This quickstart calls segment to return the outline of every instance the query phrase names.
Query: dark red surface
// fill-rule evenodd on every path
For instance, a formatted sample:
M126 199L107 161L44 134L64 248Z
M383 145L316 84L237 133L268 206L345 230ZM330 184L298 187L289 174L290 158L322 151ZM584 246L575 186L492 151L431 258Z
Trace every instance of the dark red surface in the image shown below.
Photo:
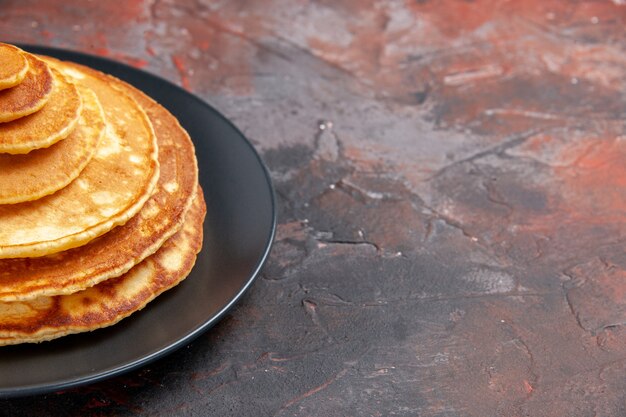
M188 347L139 371L95 385L35 398L0 401L0 412L9 415L126 415L341 416L626 416L626 78L626 4L623 0L571 1L356 1L189 1L69 2L19 1L0 2L0 39L75 49L121 60L174 81L216 106L237 124L256 145L273 174L280 208L277 243L262 277L223 322Z

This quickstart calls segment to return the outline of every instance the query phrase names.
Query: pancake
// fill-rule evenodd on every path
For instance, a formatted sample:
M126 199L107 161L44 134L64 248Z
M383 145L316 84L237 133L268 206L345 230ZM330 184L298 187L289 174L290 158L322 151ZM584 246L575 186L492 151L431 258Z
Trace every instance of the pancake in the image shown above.
M78 121L82 107L82 102L76 87L71 83L58 71L52 70L55 81L55 87L47 103L38 111L28 116L6 123L0 123L0 153L23 154L35 149L48 147L69 135Z
M41 297L25 302L8 302L0 303L0 345L46 341L74 333L90 331L115 324L120 320L141 309L158 295L180 283L190 272L194 264L196 257L202 246L203 230L202 225L206 210L201 189L187 215L182 229L172 237L153 255L123 275L77 293L52 297Z
M23 53L28 62L29 67L26 75L20 83L13 87L6 89L0 91L0 122L9 122L33 113L39 110L45 105L51 94L54 86L54 80L51 71L45 63L29 53Z
M45 295L69 294L89 287L109 278L119 276L154 252L173 234L180 228L196 191L198 178L197 163L192 142L186 132L167 110L139 91L126 85L128 91L146 111L155 127L159 151L160 176L154 193L139 212L123 226L119 226L84 246L48 256L38 258L0 259L0 301L26 300ZM75 64L62 63L85 71L89 71ZM124 85L118 79L110 79L113 84Z
M65 187L72 181L76 179L94 155L105 129L104 114L96 95L90 90L82 87L81 91L84 101L84 108L77 126L66 140L48 148L35 150L26 155L16 155L0 154L0 204L14 204L38 199L55 192Z
M111 84L110 80L103 74L81 73L73 69L70 79L78 85L91 88L96 94L105 112L105 132L93 158L75 181L53 194L34 201L10 205L0 205L0 258L35 257L42 256L81 246L117 226L125 223L137 213L152 194L159 176L158 151L155 135L148 117L134 99Z
M25 55L20 49L12 45L0 43L0 63L2 63L0 67L0 90L1 90L15 86L21 82L25 77L29 69L29 65Z

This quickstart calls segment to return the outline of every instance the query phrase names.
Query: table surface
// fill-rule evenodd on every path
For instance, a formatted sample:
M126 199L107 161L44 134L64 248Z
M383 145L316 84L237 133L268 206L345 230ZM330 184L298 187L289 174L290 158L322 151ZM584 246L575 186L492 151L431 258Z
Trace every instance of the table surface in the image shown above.
M277 191L279 222L274 250L261 276L237 307L217 326L185 348L142 369L97 384L43 396L0 401L2 415L384 416L458 417L471 416L620 416L626 414L626 131L626 1L580 1L416 0L218 1L135 0L126 2L7 0L0 4L0 39L74 49L113 58L172 80L215 106L238 125L256 146L271 172Z

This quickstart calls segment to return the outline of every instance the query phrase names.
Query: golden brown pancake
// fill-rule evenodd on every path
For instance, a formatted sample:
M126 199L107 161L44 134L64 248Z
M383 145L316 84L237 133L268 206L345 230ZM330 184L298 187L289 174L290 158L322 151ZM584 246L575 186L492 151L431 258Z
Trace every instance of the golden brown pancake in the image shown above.
M162 243L179 229L196 191L198 177L196 159L192 142L185 131L168 111L148 97L134 88L127 86L127 90L146 111L155 127L159 150L160 175L155 192L138 213L124 225L116 228L86 245L53 255L38 258L0 259L0 301L26 300L45 295L69 294L89 287L109 278L119 276L158 249ZM75 64L63 63L85 71L90 71ZM111 82L123 85L121 81L112 78Z
M105 112L106 128L95 155L77 179L55 193L35 201L11 205L0 205L0 258L33 257L42 256L81 246L117 226L125 223L137 213L152 194L159 176L158 151L155 135L148 117L134 99L113 85L105 75L97 73L81 73L72 69L72 74L64 73L78 85L90 88L95 92Z
M201 189L186 217L182 229L167 241L163 245L156 253L139 264L123 275L77 293L52 297L40 297L30 301L0 303L0 345L46 341L70 334L90 331L111 325L139 310L160 294L181 282L189 273L202 246L203 230L202 225L206 210Z
M52 70L55 81L55 87L47 103L38 111L25 117L6 123L0 123L0 153L21 154L27 153L35 149L48 147L69 135L78 121L82 108L82 102L76 86L68 81L58 70Z
M94 155L105 129L104 114L96 95L89 89L81 87L81 94L84 100L84 108L77 126L66 140L47 148L35 150L25 155L18 155L0 154L0 204L14 204L38 199L62 189L77 177L87 165Z
M52 73L46 64L31 54L24 53L29 65L28 72L24 78L20 83L13 87L6 89L0 91L0 122L6 122L14 120L36 112L44 106L51 95L54 85L54 81Z
M0 43L0 90L16 86L18 84L25 78L29 68L29 64L24 53L18 48L12 45Z

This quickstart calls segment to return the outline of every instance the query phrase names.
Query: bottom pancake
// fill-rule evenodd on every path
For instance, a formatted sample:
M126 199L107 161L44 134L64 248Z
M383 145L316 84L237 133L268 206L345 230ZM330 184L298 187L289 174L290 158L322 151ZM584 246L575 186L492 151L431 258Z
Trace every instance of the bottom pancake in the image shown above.
M6 345L24 343L33 343L50 340L70 334L90 331L112 325L142 308L161 293L177 285L189 274L195 262L196 256L202 247L203 225L206 209L202 192L199 188L196 198L186 216L182 229L164 243L156 253L139 264L122 276L105 281L95 286L74 294L50 297L45 296L26 302L8 302L0 303L0 345Z

